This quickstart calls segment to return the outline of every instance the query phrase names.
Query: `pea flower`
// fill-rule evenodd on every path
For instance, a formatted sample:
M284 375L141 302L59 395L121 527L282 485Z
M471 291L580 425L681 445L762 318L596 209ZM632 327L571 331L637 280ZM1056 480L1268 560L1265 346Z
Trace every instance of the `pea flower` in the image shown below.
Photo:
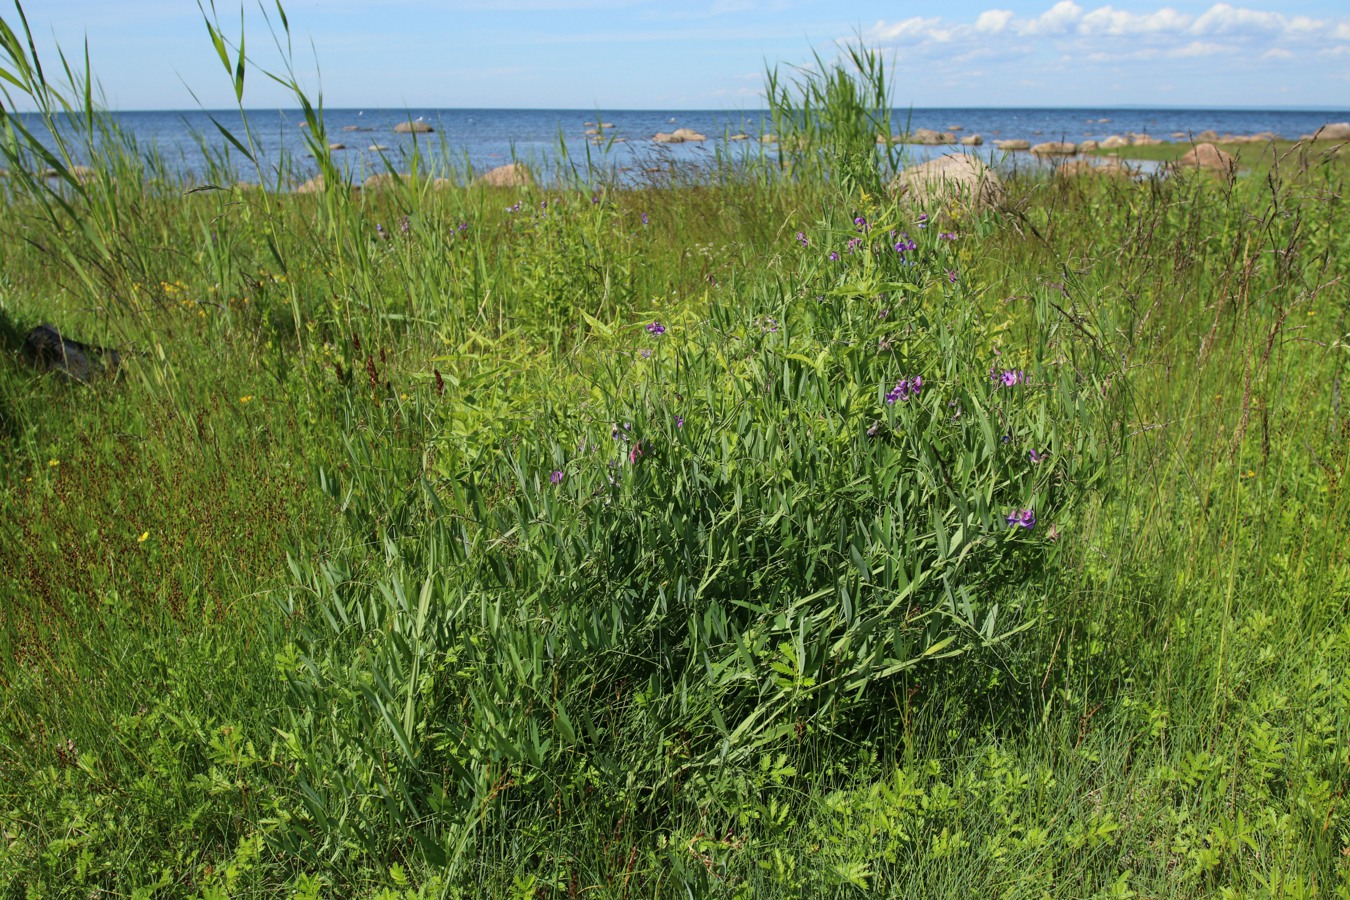
M550 475L550 482L555 485L560 484L563 480L563 472L559 470L554 470Z
M1036 523L1036 517L1033 509L1029 508L1021 510L1015 510L1006 517L1007 524L1011 527L1020 527L1026 529L1030 529L1034 527Z
M645 327L648 333L654 336L658 336L663 335L666 331L666 327L658 321L653 321Z

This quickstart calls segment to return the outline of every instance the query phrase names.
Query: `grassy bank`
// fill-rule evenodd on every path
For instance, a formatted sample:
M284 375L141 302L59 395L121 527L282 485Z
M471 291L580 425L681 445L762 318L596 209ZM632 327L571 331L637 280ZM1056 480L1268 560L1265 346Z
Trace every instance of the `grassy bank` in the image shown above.
M0 236L0 524L0 892L7 896L1233 896L1350 897L1350 744L1347 370L1345 170L1297 157L1260 179L1157 178L1136 184L1014 180L997 210L914 209L887 194L874 170L866 98L835 85L803 134L790 179L775 158L634 189L438 187L414 177L381 191L280 195L250 189L198 190L116 151L95 176L9 184ZM118 375L86 384L35 371L17 350L24 331L41 321L124 353ZM781 95L777 133L791 134L791 92Z

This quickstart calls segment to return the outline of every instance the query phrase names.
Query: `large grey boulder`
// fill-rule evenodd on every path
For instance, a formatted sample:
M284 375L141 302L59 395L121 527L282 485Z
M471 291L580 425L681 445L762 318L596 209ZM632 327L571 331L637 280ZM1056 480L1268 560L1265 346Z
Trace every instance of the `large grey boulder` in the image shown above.
M997 149L1004 151L1028 151L1032 147L1029 141L1022 139L1009 139L1007 140L998 140L994 142Z
M1323 126L1316 134L1317 139L1322 140L1337 140L1339 141L1350 140L1350 122L1345 122L1341 123L1329 123Z
M30 331L25 337L21 350L24 357L40 371L54 372L76 381L87 383L103 375L114 375L121 363L121 355L117 350L95 346L63 336L55 326L50 324L41 324Z
M418 120L409 122L407 121L401 122L395 125L394 132L400 134L417 134L430 133L435 130L430 124L423 121Z
M926 211L932 211L945 203L953 201L972 210L996 206L1003 200L1003 185L995 172L974 156L961 153L951 153L918 165L905 168L890 185L890 190L900 195L905 201Z

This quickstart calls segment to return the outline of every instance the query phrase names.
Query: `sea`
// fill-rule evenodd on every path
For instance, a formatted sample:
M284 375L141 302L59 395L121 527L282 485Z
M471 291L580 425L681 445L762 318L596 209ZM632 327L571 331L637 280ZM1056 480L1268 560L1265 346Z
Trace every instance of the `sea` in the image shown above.
M336 163L354 179L389 170L407 171L417 156L426 171L473 174L514 161L526 162L548 179L562 171L587 171L590 166L633 180L673 164L704 164L773 150L756 139L773 130L767 113L759 111L689 110L429 109L329 109L323 110L327 142L345 147L332 153ZM1100 140L1112 134L1145 133L1164 139L1210 131L1238 136L1268 132L1293 140L1327 123L1350 120L1350 109L1330 110L1155 109L1153 108L919 108L894 110L892 131L926 128L942 131L960 129L958 136L981 135L985 144L977 151L996 158L993 140L1065 141ZM317 172L299 109L247 111L246 118L257 166L245 158L220 132L223 127L247 145L244 118L238 110L124 111L112 113L122 131L134 136L141 149L154 148L172 170L193 179L212 172L208 159L227 160L242 181L273 181L280 166L292 183ZM655 133L688 128L708 136L705 142L677 144L653 143ZM912 162L950 151L949 147L906 147L906 159ZM411 122L425 123L435 130L419 135L396 134L395 125ZM588 130L603 131L602 143L597 144ZM750 140L730 141L734 134L749 134Z

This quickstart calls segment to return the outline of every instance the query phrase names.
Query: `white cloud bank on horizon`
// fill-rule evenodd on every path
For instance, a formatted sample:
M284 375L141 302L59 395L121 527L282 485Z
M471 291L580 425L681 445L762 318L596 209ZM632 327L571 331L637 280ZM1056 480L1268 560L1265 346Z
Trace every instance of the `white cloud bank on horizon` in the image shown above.
M1268 62L1288 61L1298 55L1330 58L1343 55L1350 44L1350 17L1321 18L1240 7L1222 2L1195 16L1166 6L1151 12L1135 12L1104 5L1089 10L1072 0L1061 0L1037 16L1020 16L1008 9L988 9L969 21L954 21L939 17L912 17L895 21L879 20L862 35L866 40L921 58L959 51L966 59L996 55L1012 59L1053 51L1062 62L1106 63L1155 59L1178 59L1230 55Z

